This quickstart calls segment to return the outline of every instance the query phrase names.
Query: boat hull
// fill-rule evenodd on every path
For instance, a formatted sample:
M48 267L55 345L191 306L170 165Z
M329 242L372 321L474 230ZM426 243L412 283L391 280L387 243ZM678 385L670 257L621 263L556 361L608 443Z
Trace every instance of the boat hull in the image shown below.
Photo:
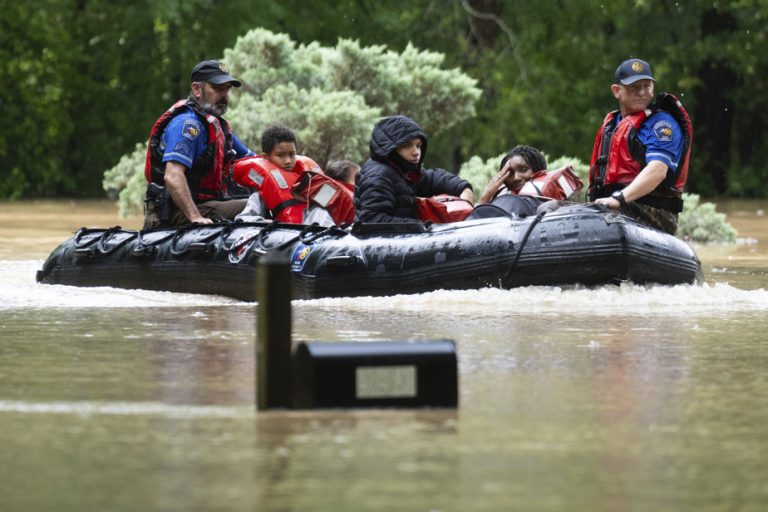
M508 288L533 285L597 285L630 281L640 284L694 284L700 275L700 263L693 249L681 240L595 206L572 206L538 217L521 219L497 218L428 226L372 226L350 230L279 224L223 224L141 232L118 229L83 229L53 251L36 277L40 283L82 286L98 286L223 295L246 301L256 300L257 264L267 252L282 254L289 261L294 275L293 292L295 298L408 294L444 289Z

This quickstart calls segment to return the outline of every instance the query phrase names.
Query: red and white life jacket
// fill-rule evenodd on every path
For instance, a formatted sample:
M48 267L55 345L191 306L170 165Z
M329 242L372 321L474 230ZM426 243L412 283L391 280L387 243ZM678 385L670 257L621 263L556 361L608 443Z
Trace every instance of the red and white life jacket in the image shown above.
M300 224L307 204L293 196L292 187L299 181L303 174L310 171L323 173L318 164L310 158L303 156L297 156L293 169L289 171L279 167L268 160L262 155L240 159L235 163L233 175L236 182L242 185L254 188L260 193L261 197L274 219L284 222Z
M353 223L355 214L353 199L354 193L354 186L348 183L336 180L320 172L313 170L305 173L292 187L293 196L307 205L315 204L324 208L328 211L336 225Z
M682 155L675 174L671 174L654 190L654 195L661 197L676 197L683 191L687 178L693 130L689 116L679 100L669 93L659 93L653 106L643 111L626 115L617 123L616 121L619 111L610 112L606 117L596 137L590 165L590 200L610 195L614 190L619 190L632 181L645 166L645 148L636 136L644 122L659 110L669 113L679 125L682 132L684 145Z
M438 224L463 221L471 214L474 208L471 202L462 198L445 194L429 197L416 197L416 203L417 215L420 220L432 222Z
M224 177L228 171L230 149L232 145L232 139L228 122L211 114L206 114L200 111L194 103L184 99L178 101L165 112L154 124L150 134L145 165L145 176L148 182L164 185L165 164L162 160L164 153L160 150L161 138L163 132L172 119L183 112L190 110L195 113L207 131L207 147L203 155L195 160L191 169L185 174L193 199L197 202L220 198L226 195L226 186L224 182Z
M525 195L549 199L566 200L583 188L583 182L574 172L571 166L567 166L560 169L552 171L543 170L535 173L532 176L517 193L517 195Z

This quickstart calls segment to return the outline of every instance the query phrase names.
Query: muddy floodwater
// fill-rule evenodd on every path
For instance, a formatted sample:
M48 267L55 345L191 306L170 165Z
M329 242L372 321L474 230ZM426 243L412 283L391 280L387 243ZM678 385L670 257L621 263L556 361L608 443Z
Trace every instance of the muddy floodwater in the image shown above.
M739 243L728 246L696 246L707 280L703 286L609 286L592 289L532 287L510 290L446 291L378 298L293 301L294 341L345 341L454 339L458 350L460 406L456 410L255 411L254 378L255 305L226 298L133 290L37 285L34 276L51 250L80 226L138 228L140 218L119 219L113 202L51 202L0 203L0 468L0 511L15 511L541 511L768 511L768 208L767 201L729 201L717 205L739 232Z

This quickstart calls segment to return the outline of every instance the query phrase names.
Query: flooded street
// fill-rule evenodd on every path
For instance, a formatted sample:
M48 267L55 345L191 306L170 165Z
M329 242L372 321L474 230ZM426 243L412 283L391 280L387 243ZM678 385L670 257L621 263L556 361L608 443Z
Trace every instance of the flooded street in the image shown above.
M703 286L578 288L532 287L510 290L445 291L392 297L293 301L294 340L342 341L454 339L458 351L460 406L455 410L255 411L254 372L255 305L227 298L105 288L79 288L36 284L35 274L50 251L80 226L139 228L140 219L118 220L115 205L105 202L52 202L0 203L0 454L0 511L166 510L380 511L561 511L673 510L678 511L764 511L768 502L768 351L764 337L768 327L768 201L730 201L717 205L739 232L739 245L697 247L707 281Z

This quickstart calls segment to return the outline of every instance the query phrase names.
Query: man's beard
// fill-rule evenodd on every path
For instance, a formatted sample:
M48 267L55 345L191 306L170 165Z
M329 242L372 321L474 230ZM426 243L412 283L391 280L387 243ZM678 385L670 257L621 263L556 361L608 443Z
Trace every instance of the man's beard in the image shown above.
M205 97L205 94L203 93L198 101L198 106L200 110L206 113L214 115L219 117L223 116L226 112L228 108L228 103L224 102L220 102L215 104L208 102Z

